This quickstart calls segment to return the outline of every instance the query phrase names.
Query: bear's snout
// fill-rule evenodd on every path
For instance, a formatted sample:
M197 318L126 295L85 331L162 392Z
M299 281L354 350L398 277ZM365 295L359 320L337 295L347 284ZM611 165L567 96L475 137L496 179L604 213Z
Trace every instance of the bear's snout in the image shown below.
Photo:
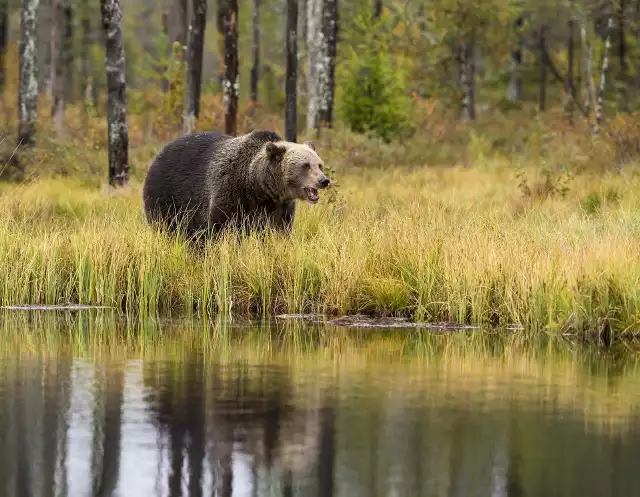
M325 188L329 186L331 182L329 178L327 176L323 175L319 181L318 183L320 187L321 188Z

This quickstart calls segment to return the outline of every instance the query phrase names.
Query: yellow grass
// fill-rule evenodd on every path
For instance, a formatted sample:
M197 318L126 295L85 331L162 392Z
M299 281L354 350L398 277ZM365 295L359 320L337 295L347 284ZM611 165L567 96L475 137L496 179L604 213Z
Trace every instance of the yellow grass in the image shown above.
M338 201L312 206L300 204L292 236L241 239L231 236L208 246L203 256L189 250L183 241L158 234L147 226L142 211L139 180L133 180L129 189L115 193L71 179L45 178L21 184L3 184L0 204L0 304L71 303L106 305L144 316L173 312L228 313L320 312L325 313L368 312L409 316L418 320L501 324L517 323L539 329L598 332L610 329L637 333L640 304L640 210L639 181L632 166L622 173L600 174L581 173L571 179L565 197L557 193L545 195L538 167L523 168L534 193L528 196L518 186L517 171L507 163L492 159L473 167L355 170L342 167L337 177L340 185Z

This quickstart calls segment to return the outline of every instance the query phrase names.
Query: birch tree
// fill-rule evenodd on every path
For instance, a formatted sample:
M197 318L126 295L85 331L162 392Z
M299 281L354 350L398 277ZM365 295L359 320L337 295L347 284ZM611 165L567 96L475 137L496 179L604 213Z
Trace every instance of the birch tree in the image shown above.
M593 46L588 42L586 30L583 22L581 29L582 50L584 71L584 76L586 95L584 106L585 117L589 118L594 97L593 74L592 68L593 64Z
M459 46L458 50L459 78L459 83L462 95L460 103L460 118L463 122L476 119L475 104L475 38L472 34L467 41L462 41Z
M52 86L52 102L51 115L54 120L58 134L62 131L64 116L65 102L71 94L72 82L72 60L73 18L71 0L54 0L55 10L52 15L57 26L56 30L51 29L57 36L57 40L51 40L50 46L51 50Z
M85 105L92 100L92 84L91 71L90 50L93 43L91 15L92 10L90 0L82 0L81 11L82 47L81 50L81 66L82 88L82 93Z
M8 0L0 0L0 95L3 92L5 83L6 71L6 62L5 62L8 40L9 27L8 20L8 11L9 9Z
M574 21L573 17L574 4L572 0L569 0L569 18L567 22L567 58L568 68L565 83L566 100L565 109L568 121L573 126L573 110L575 97L574 72Z
M297 31L298 9L298 0L287 0L287 20L286 43L286 77L285 90L286 94L285 113L285 140L293 142L297 141Z
M378 18L381 16L382 12L382 8L383 4L382 0L374 0L374 12L373 16L374 18Z
M515 22L516 40L516 45L511 54L511 76L507 91L507 99L511 102L519 102L522 98L522 65L523 43L523 35L522 31L524 22L523 16L521 15L517 17Z
M322 125L331 129L333 120L335 77L335 69L338 28L338 0L324 0L322 20L322 54L321 56L322 68L319 75L318 101L319 105L316 127L318 130Z
M223 100L225 119L225 132L229 135L235 136L237 132L237 115L239 83L238 68L238 4L237 0L226 0L226 5L224 21L224 69L223 92Z
M54 101L54 97L58 74L60 34L59 35L60 28L59 24L60 20L60 2L63 0L50 0L49 8L49 35L48 58L48 76L45 82L45 89L47 96L52 103Z
M250 88L250 98L254 108L257 104L258 100L259 66L260 62L260 0L253 0L252 26L253 30L252 51L252 62Z
M306 32L307 36L307 53L308 63L307 86L307 129L314 129L317 125L317 116L319 108L319 74L322 68L321 56L323 43L322 36L322 12L323 0L307 0L307 28Z
M539 29L539 36L538 47L540 52L539 59L539 68L540 72L539 83L539 110L542 112L546 110L546 100L547 78L547 67L546 44L546 26L542 25Z
M187 85L186 106L185 133L190 133L195 125L195 120L199 117L203 58L204 40L206 24L207 8L207 0L193 0L192 7L192 21L190 27L190 32L188 50L188 64Z
M628 100L628 73L627 54L626 31L626 22L625 18L626 8L626 0L619 0L618 13L618 53L620 68L620 100L621 104L620 107L622 111L627 112L629 111ZM638 3L638 8L640 8L640 3Z
M610 46L610 40L613 23L612 18L608 18L607 31L603 53L600 80L600 84L597 97L595 112L595 121L593 131L594 137L599 135L600 124L602 119L603 103L606 81L606 75L609 63L608 54Z
M21 0L21 18L19 60L19 73L18 106L19 114L18 145L32 147L35 143L38 91L37 68L37 21L39 5L39 0Z
M127 183L129 174L128 153L128 131L126 111L125 49L122 29L123 13L119 0L101 0L101 16L106 42L106 52L105 61L107 80L108 156L108 181L111 186L122 186Z

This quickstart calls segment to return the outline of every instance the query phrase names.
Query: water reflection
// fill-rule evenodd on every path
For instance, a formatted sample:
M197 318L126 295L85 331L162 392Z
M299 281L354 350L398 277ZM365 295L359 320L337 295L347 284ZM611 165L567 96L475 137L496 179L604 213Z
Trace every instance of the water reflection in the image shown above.
M640 494L636 471L640 450L640 373L634 361L601 357L584 362L573 360L535 360L525 353L503 347L499 358L472 347L471 339L453 338L430 354L425 348L412 362L402 357L357 356L375 340L371 335L349 354L326 355L326 350L310 361L307 354L264 360L247 354L240 341L227 343L224 353L214 354L197 347L161 345L167 353L153 357L98 348L84 349L71 339L71 348L36 349L18 345L0 351L0 496L276 496L510 496L631 496ZM249 348L271 347L282 330L261 335ZM392 348L385 337L381 351ZM454 359L441 361L446 354Z

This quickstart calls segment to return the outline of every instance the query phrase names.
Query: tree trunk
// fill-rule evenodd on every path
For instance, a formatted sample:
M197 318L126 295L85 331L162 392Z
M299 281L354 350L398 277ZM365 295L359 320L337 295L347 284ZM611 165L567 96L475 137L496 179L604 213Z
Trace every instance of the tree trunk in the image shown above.
M507 99L511 102L519 102L522 98L522 52L523 42L522 29L524 20L521 15L516 20L515 24L517 39L517 44L511 55L511 76L509 86L507 92Z
M286 44L286 81L285 128L285 140L293 142L297 142L297 32L298 10L298 0L287 0L287 21Z
M467 61L468 65L468 87L467 92L469 104L468 107L470 120L476 120L476 98L475 100L476 92L476 64L475 41L475 34L472 33L468 47Z
M6 74L6 70L5 61L7 49L9 29L8 18L8 12L9 8L8 4L8 0L0 0L0 97L4 90Z
M52 24L57 24L56 32L57 40L51 40L51 67L56 69L52 74L53 88L51 115L54 121L57 132L61 133L63 127L65 103L70 99L72 92L72 62L73 16L70 0L54 0L55 10L52 15L55 20Z
M218 34L217 38L218 48L218 53L224 54L225 51L225 43L226 35L225 24L226 12L229 7L228 2L230 0L217 0L216 21ZM224 61L224 56L223 54L218 70L218 81L223 91L223 87L225 78Z
M584 106L585 116L589 118L594 96L592 71L593 57L593 47L588 43L586 31L584 24L581 27L582 51L584 60L585 74L584 73L585 82L586 96Z
M612 18L608 18L607 33L603 52L600 84L596 103L595 114L595 121L593 131L593 136L598 136L600 125L602 119L603 103L606 79L606 74L609 62L608 59L608 51L610 47L610 40L613 23Z
M64 66L65 79L64 94L67 102L71 101L74 96L74 70L73 66L74 58L73 47L74 31L74 15L73 0L64 0L63 17L63 29L64 29L61 48L63 53L62 62Z
M382 0L375 0L374 9L374 16L373 14L374 19L376 19L380 17L382 13L382 7L383 5Z
M32 147L35 143L38 91L37 68L37 23L39 0L21 0L21 28L20 43L19 76L18 102L19 116L18 144L27 147Z
M253 0L253 20L252 18L253 27L252 63L250 89L250 98L254 109L257 104L258 100L259 66L260 62L260 0Z
M168 15L166 11L163 11L161 15L162 28L166 45L162 48L164 48L164 54L165 62L159 65L159 70L160 74L161 88L164 94L169 91L170 83L168 77L168 59L171 54L171 44L169 36L168 19Z
M50 26L49 30L50 34L48 55L49 61L48 77L46 83L45 91L49 99L53 104L59 71L60 33L60 2L63 0L50 0ZM53 114L53 106L52 111Z
M462 42L459 47L459 55L458 59L459 65L459 82L462 93L460 112L460 120L465 121L474 120L476 116L475 109L475 68L474 45L474 38L472 35L467 43Z
M621 103L620 107L623 112L629 112L628 99L628 79L627 50L626 39L625 20L626 0L620 0L618 15L618 54L620 66L620 78L621 82L620 89L620 95Z
M322 20L322 51L321 58L322 64L322 69L319 75L319 106L316 128L319 132L320 127L332 127L334 100L335 78L335 67L336 51L338 28L338 0L324 0Z
M570 2L570 18L567 23L567 47L568 69L565 85L566 99L565 110L569 124L573 126L573 111L575 95L574 84L574 45L573 41L574 37L573 3L574 2Z
M93 41L92 34L91 11L91 5L89 0L83 0L81 14L82 39L81 60L82 86L82 90L83 98L85 103L90 102L92 98L92 87L90 51Z
M225 33L224 44L224 68L223 97L225 120L225 133L234 137L237 133L237 118L238 96L239 81L238 72L238 31L237 27L238 17L238 4L237 0L227 0L226 4L224 24Z
M546 26L541 26L539 30L540 67L539 98L539 108L540 112L546 111L546 98L547 76L547 68L546 45Z
M307 37L307 53L308 63L307 86L307 129L313 129L317 127L317 118L319 107L319 75L322 64L321 60L322 46L321 39L323 0L307 0L307 27L306 31Z
M170 15L173 22L169 24L168 28L170 32L171 42L179 42L181 46L186 46L187 42L189 26L188 11L188 0L174 0L170 8Z
M103 27L106 38L106 51L105 62L107 77L107 89L108 93L107 104L108 130L108 178L110 186L122 186L127 183L129 174L128 153L128 131L126 111L125 49L122 28L123 12L119 0L101 0L101 14Z
M207 6L207 0L193 0L192 9L193 7L191 29L189 38L188 59L188 74L187 85L185 131L186 134L190 133L195 126L195 120L199 117L203 59L204 39L206 26Z

